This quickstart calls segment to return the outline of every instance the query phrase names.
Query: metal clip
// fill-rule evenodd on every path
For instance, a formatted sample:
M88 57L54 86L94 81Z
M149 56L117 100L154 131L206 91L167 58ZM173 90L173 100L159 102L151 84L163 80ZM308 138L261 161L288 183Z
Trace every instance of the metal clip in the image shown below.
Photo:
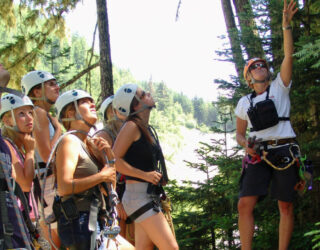
M107 226L103 233L105 237L109 238L110 239L116 238L117 236L120 232L120 227L117 225L109 227L108 228Z
M277 146L278 144L278 139L273 139L272 141L271 139L271 144L269 145L273 146Z

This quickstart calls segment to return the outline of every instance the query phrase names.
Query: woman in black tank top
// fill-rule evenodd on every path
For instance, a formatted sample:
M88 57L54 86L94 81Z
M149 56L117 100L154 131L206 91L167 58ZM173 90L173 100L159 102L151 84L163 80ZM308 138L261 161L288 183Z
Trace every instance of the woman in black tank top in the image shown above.
M148 183L158 185L163 175L154 169L157 167L153 165L152 156L156 142L149 129L149 119L151 110L155 107L155 103L151 95L141 89L135 84L124 84L116 93L113 102L115 109L123 115L127 116L127 120L124 124L118 135L113 148L117 163L116 167L118 171L126 176L126 190L124 194L123 201L124 207L130 218L134 218L135 228L135 245L136 249L153 249L155 245L159 250L178 249L178 245L164 216L160 210L159 206L148 207L148 204L152 203L152 199L147 193ZM141 207L148 208L136 217L134 215L139 209L141 213Z

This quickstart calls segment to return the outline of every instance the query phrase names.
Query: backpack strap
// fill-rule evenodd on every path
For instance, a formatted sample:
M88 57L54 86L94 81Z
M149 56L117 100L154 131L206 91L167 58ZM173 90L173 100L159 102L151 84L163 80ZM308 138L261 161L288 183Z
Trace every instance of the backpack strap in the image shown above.
M22 190L19 184L17 183L15 183L14 194L18 197L21 202L24 209L22 212L23 213L23 217L29 231L29 232L35 239L38 238L38 233L35 226L34 225L31 220L29 215L30 213L30 206L25 193ZM25 157L22 154L16 145L10 138L4 137L2 138L5 140L7 140L14 149L16 154L20 159L19 159L21 164L25 163L24 162Z
M10 197L13 203L14 210L15 212L21 233L26 249L31 249L31 245L27 236L27 232L25 230L22 216L18 206L12 183L11 184L11 179L9 173L9 171L6 164L1 162L0 175L0 179L6 182ZM3 226L4 240L8 242L10 245L8 237L12 238L11 237L13 232L13 227L8 224L4 225ZM2 211L3 210L7 210L6 203L6 191L2 191L0 192L1 198L0 197L1 207L1 213ZM8 218L9 220L8 214L4 220L5 222ZM14 182L15 185L18 186L18 184ZM2 216L4 215L2 212ZM10 229L12 229L12 233L11 231ZM5 205L5 207L2 206Z
M14 229L13 226L9 220L9 219L6 201L6 192L7 186L6 181L2 172L1 170L0 177L1 186L0 195L0 207L2 224L3 234L3 240L0 240L0 241L4 241L4 244L5 248L12 249L13 245L11 237L13 234Z

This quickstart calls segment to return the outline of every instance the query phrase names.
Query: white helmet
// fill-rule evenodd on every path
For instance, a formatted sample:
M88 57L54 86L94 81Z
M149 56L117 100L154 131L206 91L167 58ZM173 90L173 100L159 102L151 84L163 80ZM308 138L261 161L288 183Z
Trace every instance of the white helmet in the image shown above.
M73 102L75 103L75 107L77 112L77 115L80 115L78 111L78 106L76 101L80 99L87 98L93 99L87 92L79 89L75 89L73 90L69 90L60 95L56 101L55 105L58 119L61 120L61 112L65 106L66 107L69 104Z
M28 96L20 97L16 95L12 94L7 94L1 98L1 104L0 115L1 119L2 117L6 112L11 111L12 111L17 108L24 106L30 106L34 107L33 103L32 102Z
M100 107L100 109L99 109L102 114L104 119L107 119L106 115L106 111L109 106L112 102L114 98L114 95L113 95L111 96L110 96L103 101Z
M137 88L138 90L138 85L133 83L129 83L124 85L119 88L114 96L113 105L113 106L120 114L126 116L127 118L130 114L130 106L132 101L136 94Z
M26 95L28 95L31 89L37 85L52 79L56 80L56 78L50 73L45 71L35 70L37 71L32 71L23 76L23 77L21 80L21 86L22 92Z

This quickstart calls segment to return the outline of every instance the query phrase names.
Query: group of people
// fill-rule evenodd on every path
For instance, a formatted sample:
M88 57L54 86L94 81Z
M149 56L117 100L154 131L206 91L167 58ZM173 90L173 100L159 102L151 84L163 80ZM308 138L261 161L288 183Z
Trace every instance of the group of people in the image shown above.
M53 75L43 71L32 71L22 78L21 86L24 95L8 94L1 99L0 117L3 124L2 135L0 139L1 182L0 201L1 224L0 229L0 243L6 248L35 248L33 238L37 234L32 222L40 213L41 221L41 228L54 247L64 246L69 249L97 249L102 246L108 249L112 246L121 249L151 249L155 246L159 249L179 249L178 244L170 227L161 210L161 198L164 194L163 187L168 180L162 153L158 138L154 130L149 124L150 112L155 106L155 102L151 95L134 84L125 84L118 89L115 95L106 99L101 106L105 127L95 132L93 136L89 136L89 132L95 129L98 118L93 98L83 90L69 90L60 95L58 83ZM297 10L293 1L288 4L285 0L282 21L283 31L284 57L279 74L273 81L266 59L254 58L248 61L244 69L244 78L253 92L239 100L235 112L237 119L236 141L247 151L246 160L241 173L239 202L238 203L241 249L251 249L254 232L253 210L257 203L267 195L269 184L272 183L271 194L277 200L280 213L279 234L279 249L288 249L293 227L293 202L297 187L303 185L299 177L297 164L299 155L299 148L289 119L290 111L289 91L291 86L293 43L290 23ZM0 64L0 86L2 91L7 84L11 76ZM54 118L50 112L53 104L58 114ZM44 200L44 213L38 206L40 200ZM113 240L110 244L102 239L104 235ZM121 237L116 219L120 219ZM125 223L131 223L132 227L126 227ZM62 125L66 132L62 133ZM45 199L40 199L42 193Z
M171 229L161 210L161 200L164 193L162 186L167 180L165 167L162 163L163 156L156 132L149 127L150 112L156 106L152 96L144 91L135 84L126 84L120 87L116 94L106 99L101 106L105 125L103 129L96 131L98 116L93 98L85 91L78 89L66 91L60 95L58 82L51 73L37 70L28 73L22 77L21 84L22 93L13 92L3 96L1 100L0 118L3 125L1 141L1 183L0 198L1 208L0 245L5 249L25 248L38 250L36 221L40 218L40 229L53 248L84 249L152 249L156 246L160 249L178 249L178 245ZM8 83L11 75L0 65L0 83L4 88ZM52 116L50 112L54 106L56 110L56 117ZM126 221L134 226L126 227ZM89 135L92 130L94 135ZM21 189L19 194L16 189Z

